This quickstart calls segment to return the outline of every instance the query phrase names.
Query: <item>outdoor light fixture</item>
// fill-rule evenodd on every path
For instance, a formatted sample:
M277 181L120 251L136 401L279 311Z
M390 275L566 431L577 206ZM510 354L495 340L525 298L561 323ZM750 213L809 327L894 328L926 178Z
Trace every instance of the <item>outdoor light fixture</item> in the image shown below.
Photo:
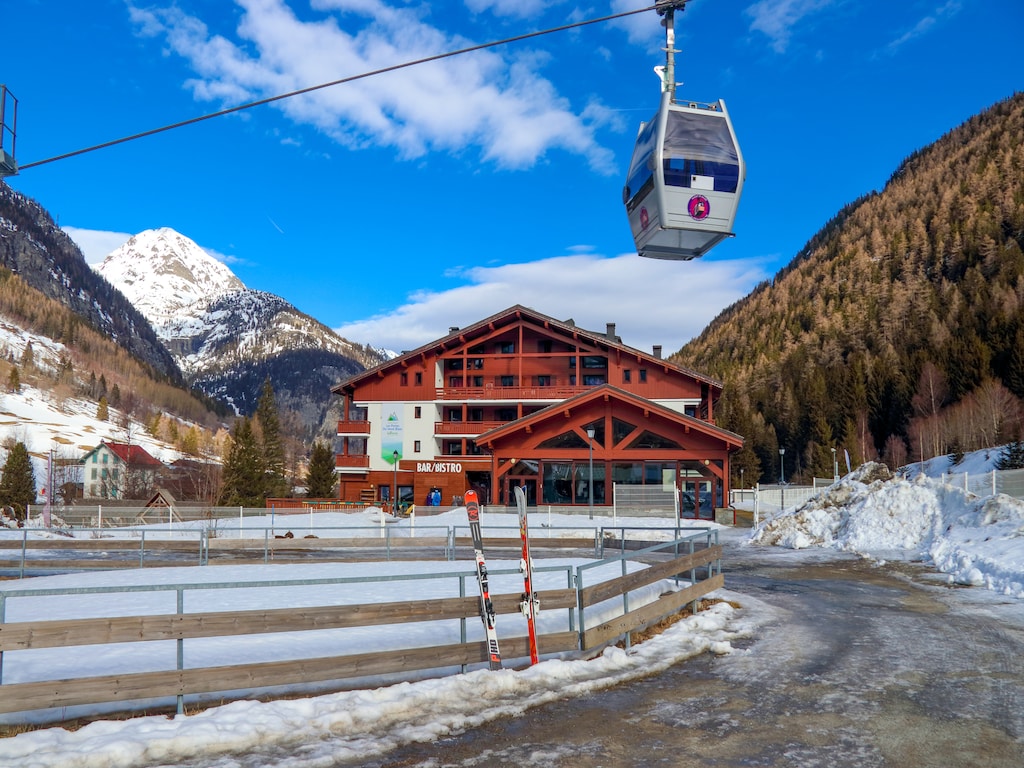
M394 450L393 455L394 482L393 486L392 507L393 514L398 515L397 481L397 471L399 458L399 454L398 450Z
M780 485L785 485L784 474L784 460L785 448L779 448L780 460Z

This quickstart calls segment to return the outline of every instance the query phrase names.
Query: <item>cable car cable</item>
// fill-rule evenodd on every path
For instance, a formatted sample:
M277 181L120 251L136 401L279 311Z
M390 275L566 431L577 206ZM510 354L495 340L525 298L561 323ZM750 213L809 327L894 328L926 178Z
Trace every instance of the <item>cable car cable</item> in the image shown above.
M554 33L568 30L659 9L664 6L664 1L655 5L564 25L434 55L378 69L262 99L135 134L19 166L20 171L102 149L244 110L319 90L422 64Z

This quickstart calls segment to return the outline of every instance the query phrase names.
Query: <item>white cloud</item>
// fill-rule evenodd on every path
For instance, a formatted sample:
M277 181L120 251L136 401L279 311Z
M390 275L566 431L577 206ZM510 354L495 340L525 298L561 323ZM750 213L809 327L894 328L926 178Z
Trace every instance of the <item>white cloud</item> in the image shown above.
M816 13L835 4L837 0L760 0L747 8L745 14L751 17L751 29L761 32L771 39L773 50L777 53L785 53L791 39L794 28Z
M540 73L546 58L520 47L480 51L336 86L274 103L296 123L312 125L343 145L355 147L371 144L396 147L405 158L417 158L431 151L459 152L472 145L499 167L526 168L554 149L583 156L596 173L615 172L613 152L599 144L594 132L607 123L606 112L592 107L580 113ZM470 46L475 43L417 19L415 10L390 8L377 0L313 0L313 8L326 14L319 20L299 20L283 0L237 0L243 11L233 39L212 32L203 21L173 7L152 9L130 8L140 36L162 36L171 50L186 59L199 76L186 84L198 99L232 106Z
M88 264L100 264L107 255L118 248L134 235L130 233L84 229L70 226L66 226L61 229L77 244Z
M664 355L672 354L701 331L723 308L741 298L766 277L767 260L712 261L705 259L683 262L647 259L631 254L608 258L581 252L586 246L573 246L574 254L526 263L468 269L464 274L468 284L447 291L414 293L408 297L408 303L394 311L344 325L335 329L343 337L399 352L414 349L448 334L449 327L469 325L517 303L561 320L572 319L581 328L604 333L607 323L616 323L616 332L627 345L650 353L653 345L662 344Z
M947 0L930 14L926 15L917 22L909 30L886 46L886 52L893 55L906 43L921 37L926 34L942 21L956 15L962 8L962 0Z

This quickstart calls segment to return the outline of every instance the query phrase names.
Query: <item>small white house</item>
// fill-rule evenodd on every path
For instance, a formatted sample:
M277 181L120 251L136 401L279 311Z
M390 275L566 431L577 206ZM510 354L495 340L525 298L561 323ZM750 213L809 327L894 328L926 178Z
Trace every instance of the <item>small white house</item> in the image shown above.
M164 465L139 445L103 441L80 460L83 466L83 492L85 498L103 498L114 499L147 497L156 482L158 473Z

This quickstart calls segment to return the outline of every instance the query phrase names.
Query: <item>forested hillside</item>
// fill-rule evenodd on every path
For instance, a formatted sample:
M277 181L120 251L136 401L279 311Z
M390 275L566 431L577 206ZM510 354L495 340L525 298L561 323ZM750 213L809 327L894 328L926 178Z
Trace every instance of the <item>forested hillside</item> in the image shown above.
M721 313L700 336L671 357L675 361L721 378L727 386L717 416L720 424L748 438L734 468L744 467L746 481L777 479L780 447L786 449L786 479L832 476L832 448L849 451L852 463L880 456L892 466L932 456L992 446L1020 437L1024 374L1024 93L1000 103L905 160L881 192L868 195L842 209L775 278ZM871 151L869 144L848 151Z

